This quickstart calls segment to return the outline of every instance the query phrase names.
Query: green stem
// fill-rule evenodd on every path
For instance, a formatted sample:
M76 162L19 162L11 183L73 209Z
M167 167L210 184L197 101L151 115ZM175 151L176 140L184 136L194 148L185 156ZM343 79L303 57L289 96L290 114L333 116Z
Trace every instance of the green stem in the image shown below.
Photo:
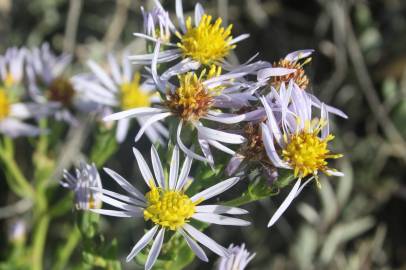
M52 269L57 270L62 270L66 268L66 265L73 251L77 245L81 237L81 236L80 232L76 226L75 226L73 230L74 231L71 231L67 240L63 248L59 252L57 261Z
M34 270L42 270L43 268L43 255L45 246L46 238L50 220L48 216L44 214L39 220L34 233L33 246L33 252L32 257L33 261L32 268Z
M228 201L224 202L223 205L236 207L247 204L251 202L253 202L262 199L262 198L257 197L253 197L248 193L244 193L239 197L235 199ZM265 198L264 196L263 198Z
M20 169L15 160L13 155L14 151L13 147L13 143L11 139L5 137L3 141L4 141L4 147L0 151L0 158L3 162L8 172L13 180L15 180L16 185L11 185L11 188L15 188L17 187L21 190L17 194L23 197L34 198L35 192L33 188L23 174Z

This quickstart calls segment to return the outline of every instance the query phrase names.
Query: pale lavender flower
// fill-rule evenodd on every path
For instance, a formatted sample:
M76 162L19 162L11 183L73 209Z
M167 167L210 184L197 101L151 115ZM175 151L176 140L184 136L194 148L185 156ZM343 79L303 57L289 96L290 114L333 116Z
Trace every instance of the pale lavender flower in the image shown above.
M117 110L124 110L133 109L139 107L147 107L160 102L160 97L152 80L146 80L141 84L141 74L133 69L126 53L123 53L121 65L118 64L116 58L112 55L108 55L108 70L104 69L92 60L87 61L88 66L92 72L93 77L81 75L77 76L72 79L76 89L84 96L98 104L110 108L112 111ZM169 135L167 129L160 123L153 123L144 131L152 143L162 143ZM129 119L122 119L118 121L116 133L116 138L118 142L123 142L127 135L129 129L130 123ZM148 121L146 117L138 116L136 119L141 127Z
M74 87L70 78L66 76L66 70L72 61L72 56L68 54L55 55L51 50L49 44L45 43L41 47L32 49L28 53L27 60L28 64L26 68L28 79L28 89L33 100L39 104L53 108L52 113L57 120L65 121L70 124L76 125L78 121L74 115L72 110L77 110L88 113L96 110L97 108L94 103L82 96L78 95Z
M90 165L91 164L81 163L79 167L75 169L75 176L71 174L66 170L64 170L64 179L59 182L64 187L69 189L73 191L75 195L75 203L76 209L81 210L96 209L100 208L102 204L101 197L101 193L92 188L102 189L102 185L100 177L97 169L94 164Z
M23 121L32 118L38 119L44 117L49 114L49 107L40 105L32 102L21 102L22 97L26 94L22 83L24 76L24 59L27 51L24 49L11 48L6 51L5 55L0 55L0 133L4 134L10 137L29 136L38 136L42 131L37 127L33 125L24 123Z
M239 246L235 246L234 244L231 244L228 249L228 250L230 254L228 257L221 257L218 262L217 266L217 270L244 270L252 259L254 258L256 254L255 253L251 253L245 248L245 244L243 242L243 244Z
M316 179L319 172L323 172L329 175L342 176L343 174L327 166L327 159L334 159L342 156L338 154L332 154L328 148L328 142L332 140L334 136L330 134L329 125L328 113L323 103L321 106L321 114L319 119L315 118L312 114L312 103L310 97L295 84L291 83L288 88L282 87L279 89L279 93L275 91L271 92L267 97L261 97L260 99L265 109L267 117L267 123L261 124L263 141L268 157L276 168L291 169L298 179L285 200L275 213L267 226L272 226L284 212L294 199L311 180ZM306 181L302 184L303 179L308 176L312 176Z
M144 7L141 7L141 11L143 16L143 28L145 36L141 35L143 37L147 39L152 39L153 41L158 40L162 42L170 42L171 35L175 33L175 27L170 19L169 14L166 10L164 10L162 6L158 0L154 0L155 7L149 12L144 9ZM135 35L140 35L139 33Z
M15 85L21 84L24 74L24 63L27 52L26 48L19 48L13 47L6 50L5 54L0 56L0 76L2 83L5 88L10 88Z
M131 260L152 241L153 243L148 255L145 266L147 270L152 268L160 252L163 243L165 232L169 230L180 233L184 238L197 257L204 261L208 261L206 254L198 243L205 246L220 256L229 256L230 252L212 239L188 223L192 219L213 224L237 226L248 226L250 222L227 215L235 215L248 214L246 210L238 208L219 205L199 205L204 201L214 197L228 190L240 180L237 176L220 182L190 197L184 193L192 180L188 177L192 164L192 158L186 157L181 167L179 150L176 146L173 150L168 179L165 177L164 170L156 149L152 146L151 155L153 175L142 155L137 149L133 149L142 176L150 190L144 195L121 176L112 170L105 168L105 170L128 194L124 195L104 189L92 189L103 194L101 198L103 202L116 208L119 210L101 209L92 209L93 212L110 216L132 218L142 218L146 221L150 220L154 225L135 245L127 257L127 261Z
M305 91L309 83L309 81L303 69L303 64L310 61L310 57L314 50L312 49L306 49L292 52L287 55L272 67L267 67L258 71L257 76L258 84L252 88L252 92L257 91L262 85L267 87L270 85L278 89L282 84L289 84L291 81L309 97L312 105L320 109L321 109L322 103L317 97ZM327 112L337 115L343 118L349 118L346 114L337 108L324 104ZM298 62L304 58L304 63Z
M188 72L178 76L178 84L173 84L170 80L172 76L177 75L176 67L170 68L160 76L157 74L157 60L160 49L160 43L158 42L156 47L151 71L152 77L158 89L165 98L155 105L157 107L144 107L126 110L111 115L104 118L105 121L120 120L135 117L145 117L147 119L136 136L135 141L139 140L147 128L158 121L162 121L166 118L172 116L176 117L179 121L177 129L177 143L181 149L189 156L202 161L206 161L210 164L215 163L209 147L210 145L233 156L236 152L223 144L240 144L246 140L242 136L203 126L201 119L206 119L214 122L226 124L231 124L249 120L255 116L256 112L238 115L220 112L222 108L232 105L233 109L244 106L252 96L241 92L241 87L240 83L234 84L235 79L240 78L247 74L244 72L231 72L221 75L218 73L219 69L214 66L209 70L205 70L198 76L192 72ZM181 139L182 127L187 123L197 130L199 144L204 156L199 155L189 149L185 145ZM247 97L243 101L242 97ZM185 95L189 97L185 99ZM199 104L197 108L195 104Z
M11 242L16 243L25 241L27 233L27 224L25 220L23 219L17 219L10 225L8 237L10 241Z
M214 64L219 65L226 63L225 59L228 55L230 51L234 49L237 43L249 37L247 33L234 38L230 35L232 26L222 27L220 18L212 22L212 17L206 14L203 8L199 3L195 5L194 18L185 18L183 10L182 0L176 0L176 14L179 28L175 28L171 21L166 16L167 12L163 8L159 1L155 1L155 14L151 13L150 19L147 20L147 29L146 34L142 33L134 33L134 35L155 42L160 42L166 47L158 53L157 63L167 63L179 59L183 59L183 64L188 65L191 63L199 65L201 64L206 65ZM135 64L145 64L150 65L155 54L132 55L130 58ZM174 43L167 39L171 33L175 33L178 41ZM162 36L161 27L164 32L164 38L161 37L157 38L156 31L158 30ZM157 24L157 20L159 23L159 30L154 27Z

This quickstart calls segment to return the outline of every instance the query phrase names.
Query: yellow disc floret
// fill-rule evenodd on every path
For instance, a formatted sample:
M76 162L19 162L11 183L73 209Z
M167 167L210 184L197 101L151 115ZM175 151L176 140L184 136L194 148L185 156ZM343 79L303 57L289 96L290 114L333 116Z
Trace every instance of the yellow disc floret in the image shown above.
M1 120L8 116L10 112L10 102L7 95L4 90L0 88L0 120Z
M293 61L285 60L287 59L282 59L277 62L273 62L273 67L277 67L291 69L296 69L296 71L292 73L282 76L276 76L272 77L271 82L272 86L273 86L277 89L280 87L281 83L287 83L291 80L293 80L300 88L304 90L308 87L309 83L309 79L305 72L303 66L311 61L311 58L307 58L304 62Z
M180 191L170 190L165 190L152 186L151 190L146 194L147 206L144 211L144 220L150 220L156 224L171 230L176 230L188 222L195 212L195 206L200 202L192 202L189 197Z
M222 89L209 90L202 84L203 78L208 79L217 76L221 74L221 68L217 67L213 65L207 73L205 68L201 73L199 77L193 72L189 72L178 76L179 86L173 93L167 93L167 99L165 103L170 110L181 118L187 121L192 121L197 120L206 115L208 111L213 104L213 97Z
M294 175L303 178L310 174L317 175L318 171L326 172L330 170L327 166L327 159L334 159L343 156L339 154L332 154L328 148L328 142L334 139L334 135L330 134L325 138L321 138L317 136L321 129L322 124L319 124L317 128L310 130L308 127L301 131L291 135L284 150L282 152L283 159L294 169Z
M201 19L199 24L195 27L192 26L192 21L190 17L187 18L186 23L186 33L182 35L178 33L177 34L181 41L177 45L181 50L184 57L189 57L205 65L209 65L223 58L228 55L229 51L235 48L235 45L229 45L232 38L231 33L232 25L230 25L226 28L222 27L222 20L220 17L212 24L212 17L208 15L204 14Z
M150 96L149 94L144 92L140 87L140 82L141 76L138 72L136 73L135 73L132 81L121 84L121 108L125 110L134 108L143 107L149 107L151 103L150 100Z

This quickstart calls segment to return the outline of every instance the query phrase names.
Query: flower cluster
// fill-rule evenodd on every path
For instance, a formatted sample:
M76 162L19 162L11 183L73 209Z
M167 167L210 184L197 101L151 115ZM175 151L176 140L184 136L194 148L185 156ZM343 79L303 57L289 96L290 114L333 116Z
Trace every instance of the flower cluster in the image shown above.
M193 17L185 17L181 0L176 0L176 22L168 13L157 0L152 10L142 9L144 33L135 33L136 38L146 39L146 54L133 55L127 50L119 57L109 53L104 64L88 59L86 73L69 76L68 68L73 56L63 54L59 56L53 54L47 44L35 49L9 49L0 59L0 133L10 137L43 135L53 131L42 125L44 118L72 127L80 125L82 118L91 116L104 121L95 123L112 131L113 143L122 143L129 137L137 144L145 133L152 145L148 159L141 151L143 146L132 149L147 191L143 192L115 171L104 167L105 172L124 193L119 193L104 187L98 170L106 160L93 164L81 163L74 175L64 170L61 185L75 192L75 208L93 214L136 219L144 222L148 229L127 256L127 262L140 257L140 253L148 254L143 262L147 270L153 267L165 245L178 236L202 261L209 261L202 245L220 256L218 266L219 270L244 269L255 256L247 251L244 244L225 248L202 231L210 224L233 226L249 226L250 222L235 216L248 214L235 200L212 203L209 199L217 198L241 183L251 185L254 179L264 179L267 192L293 184L292 189L269 221L269 227L274 224L308 183L318 183L319 173L329 176L343 176L329 162L342 156L329 148L334 137L330 129L330 114L345 118L345 114L338 109L325 104L310 92L311 83L306 73L306 67L311 61L313 50L300 50L288 54L282 59L272 62L257 60L257 55L242 64L233 64L227 60L241 42L250 36L246 34L235 36L232 24L226 26L221 19L208 15L200 4L196 4ZM211 182L200 181L200 171L212 172ZM104 156L108 140L101 140L101 150L92 157ZM192 164L195 159L199 170L192 170ZM134 122L139 128L136 134L132 133Z
M296 51L273 63L251 59L240 65L234 65L226 60L241 40L248 38L248 33L233 38L233 25L224 25L220 17L216 19L206 13L200 3L195 6L194 17L184 17L182 1L176 0L176 22L172 22L169 14L157 0L152 11L142 10L144 21L144 32L134 35L147 41L148 54L130 55L124 52L121 67L113 55L109 55L107 69L89 59L88 64L91 74L79 75L72 79L78 92L107 110L104 121L118 121L116 137L121 143L126 137L131 119L135 119L141 127L134 138L137 143L145 133L153 144L174 145L168 175L155 147L151 148L152 172L140 151L134 147L133 151L148 191L144 194L113 170L105 168L105 172L127 193L121 194L102 188L99 183L83 182L83 176L92 174L81 170L77 172L77 181L67 173L65 185L77 192L77 206L104 215L142 219L152 226L135 245L127 257L128 262L152 242L145 264L145 269L151 269L158 257L167 232L180 234L197 257L204 261L209 260L200 245L204 246L220 256L219 269L244 269L253 256L242 247L224 248L193 225L195 220L206 223L239 226L247 226L249 222L231 216L249 213L243 209L219 204L202 204L207 200L225 192L240 181L247 178L248 171L255 168L263 172L270 187L279 181L279 174L289 172L296 181L285 200L272 217L268 226L272 226L309 182L318 182L318 173L339 176L343 174L329 166L329 160L341 157L330 150L329 142L335 137L330 133L329 114L347 117L343 112L322 102L309 92L310 82L304 67L311 61L312 50ZM189 177L193 159L206 163L213 169L220 164L214 158L217 149L231 156L226 169L229 179L221 181L193 195L187 189L196 181ZM93 201L95 197L116 209L94 207ZM131 63L145 66L145 75L134 69ZM180 169L181 152L186 156Z

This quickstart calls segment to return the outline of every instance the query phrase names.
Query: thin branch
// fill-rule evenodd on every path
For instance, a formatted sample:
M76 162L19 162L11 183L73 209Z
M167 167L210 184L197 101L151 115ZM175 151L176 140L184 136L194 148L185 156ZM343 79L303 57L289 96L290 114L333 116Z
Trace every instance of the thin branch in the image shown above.
M379 124L382 128L385 135L390 142L394 145L398 155L402 157L406 163L406 145L405 141L388 115L388 111L381 103L366 66L366 64L357 40L348 14L346 18L347 24L347 47L350 59L354 67L354 71L359 81L360 87L363 92L366 99L371 110Z
M111 24L106 33L104 38L104 42L106 49L106 51L110 51L115 45L119 39L122 32L126 23L127 19L128 10L130 5L130 0L117 0L116 8L113 17Z
M69 8L66 25L65 31L64 44L63 42L64 51L68 53L73 53L75 46L76 42L76 38L79 20L82 8L82 4L83 4L82 0L70 0Z
M33 204L32 200L28 199L23 199L13 204L3 207L0 208L0 219L5 219L10 218L23 213L27 211L31 208Z

